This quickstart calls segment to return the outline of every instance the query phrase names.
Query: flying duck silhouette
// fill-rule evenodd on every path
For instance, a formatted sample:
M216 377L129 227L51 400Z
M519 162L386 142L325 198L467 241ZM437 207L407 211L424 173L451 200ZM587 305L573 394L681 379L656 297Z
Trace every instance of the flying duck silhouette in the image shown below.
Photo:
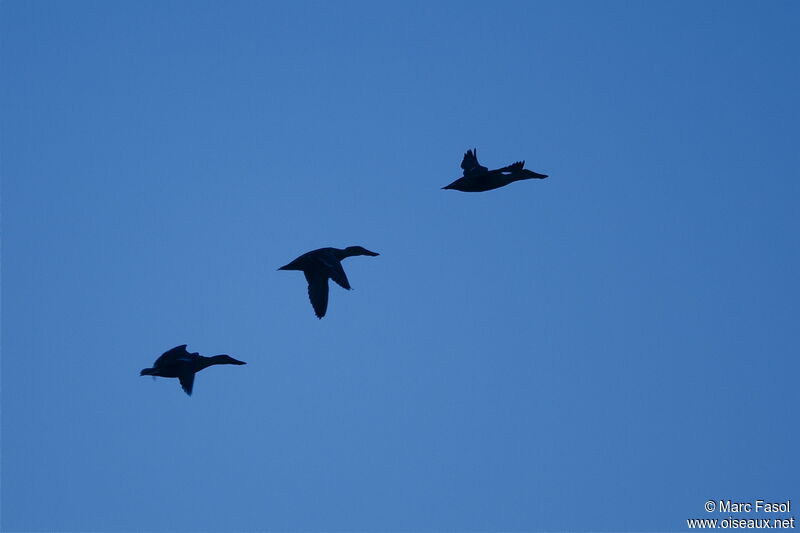
M325 316L328 304L328 296L329 292L328 279L331 279L343 288L350 291L351 287L341 263L344 258L360 255L376 256L380 254L368 250L360 246L351 246L344 249L330 247L322 248L305 253L286 265L277 270L299 270L303 272L308 283L308 295L316 315L320 319Z
M140 376L148 375L172 378L178 378L183 389L188 395L192 394L194 378L196 373L212 365L225 364L243 365L247 363L235 359L227 355L217 355L209 357L202 356L197 353L189 353L186 349L186 344L173 348L163 353L155 362L152 368L145 368L140 371Z
M441 189L451 189L466 192L482 192L502 187L516 181L528 179L543 179L548 177L547 175L539 174L524 168L525 161L519 161L507 166L494 170L490 170L486 167L479 164L477 157L477 148L466 152L462 160L463 176Z

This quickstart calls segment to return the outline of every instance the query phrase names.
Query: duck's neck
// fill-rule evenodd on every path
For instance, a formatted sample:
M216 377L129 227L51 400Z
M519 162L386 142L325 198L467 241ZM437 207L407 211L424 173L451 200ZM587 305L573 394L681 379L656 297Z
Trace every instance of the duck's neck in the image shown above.
M345 258L350 257L355 255L359 255L359 253L355 251L347 249L340 249L334 248L333 251L334 254L339 261L343 260Z

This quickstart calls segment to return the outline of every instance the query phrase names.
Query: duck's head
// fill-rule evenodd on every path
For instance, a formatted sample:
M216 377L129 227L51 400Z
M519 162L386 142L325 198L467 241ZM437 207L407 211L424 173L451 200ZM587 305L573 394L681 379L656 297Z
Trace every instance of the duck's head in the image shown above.
M373 256L377 256L381 254L374 252L368 250L363 247L359 246L349 246L344 250L348 256L362 255Z
M548 177L548 175L537 173L527 169L523 169L519 171L519 173L526 178L540 179L544 179Z
M218 355L213 358L217 364L224 364L243 365L247 362L240 361L228 355L224 354L222 355Z

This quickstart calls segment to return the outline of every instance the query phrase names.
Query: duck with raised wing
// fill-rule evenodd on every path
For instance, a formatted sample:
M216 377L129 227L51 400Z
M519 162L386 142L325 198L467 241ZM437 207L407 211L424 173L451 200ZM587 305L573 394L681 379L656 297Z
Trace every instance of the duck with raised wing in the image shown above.
M187 345L185 344L173 348L163 353L155 362L152 368L146 368L140 371L140 376L148 375L161 377L178 378L183 389L188 395L192 394L194 378L196 373L212 365L225 364L243 365L247 363L235 359L227 355L217 355L209 357L202 356L197 353L189 353L186 349Z
M466 192L482 192L502 187L516 181L530 179L543 179L549 176L537 173L524 168L525 161L519 161L505 167L493 170L480 165L477 158L477 149L466 151L462 160L463 176L441 189L451 189Z
M343 288L350 291L351 287L341 264L342 260L348 257L360 255L375 256L379 255L360 246L351 246L344 249L330 247L318 249L305 253L286 265L277 270L298 270L303 272L308 283L308 295L316 315L320 319L325 316L328 304L328 296L329 292L328 279L331 279Z

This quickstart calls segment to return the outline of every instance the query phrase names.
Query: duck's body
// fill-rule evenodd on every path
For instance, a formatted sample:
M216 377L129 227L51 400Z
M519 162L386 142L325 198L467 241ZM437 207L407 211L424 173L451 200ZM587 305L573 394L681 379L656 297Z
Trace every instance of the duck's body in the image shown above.
M178 378L183 389L188 395L192 394L194 374L212 365L227 364L242 365L247 363L235 359L226 354L208 357L202 356L197 353L188 353L185 344L171 349L163 353L155 362L152 368L146 368L140 371L141 376L147 375L171 378Z
M482 192L502 187L516 181L531 179L543 179L548 177L547 175L539 174L524 168L524 161L519 161L500 169L490 170L486 167L480 165L477 159L477 150L467 150L462 160L461 167L463 171L463 177L442 188L457 190L464 192Z
M341 263L344 258L359 255L376 256L380 254L368 250L360 246L351 246L345 249L331 248L333 247L322 248L305 253L286 265L279 268L279 270L298 270L303 272L308 283L308 294L316 315L320 319L325 316L328 303L328 279L331 279L343 288L350 291L351 287Z

